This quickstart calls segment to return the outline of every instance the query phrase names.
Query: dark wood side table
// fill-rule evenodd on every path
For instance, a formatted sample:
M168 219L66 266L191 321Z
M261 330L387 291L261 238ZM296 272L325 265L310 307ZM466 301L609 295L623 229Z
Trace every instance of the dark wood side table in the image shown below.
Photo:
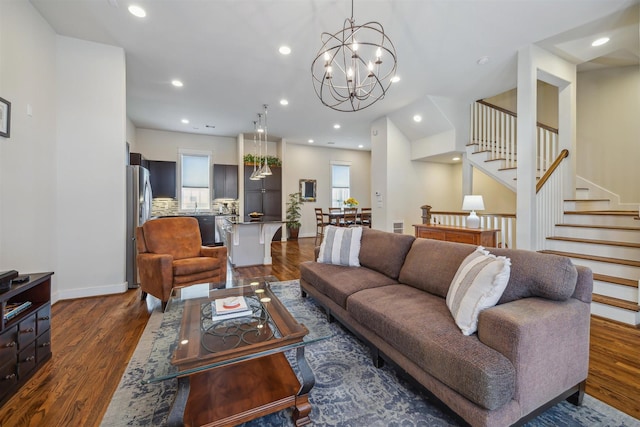
M478 245L489 247L496 247L498 229L489 229L483 228L473 229L464 227L421 224L415 224L415 236L417 237Z

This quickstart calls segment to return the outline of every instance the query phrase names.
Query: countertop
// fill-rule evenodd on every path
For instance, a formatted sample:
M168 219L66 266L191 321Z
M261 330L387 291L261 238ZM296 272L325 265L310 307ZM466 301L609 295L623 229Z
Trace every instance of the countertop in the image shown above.
M287 223L280 218L275 216L264 216L259 219L253 219L246 215L242 221L240 218L227 219L231 224L242 225L253 225L269 223L273 224L274 223L282 224Z

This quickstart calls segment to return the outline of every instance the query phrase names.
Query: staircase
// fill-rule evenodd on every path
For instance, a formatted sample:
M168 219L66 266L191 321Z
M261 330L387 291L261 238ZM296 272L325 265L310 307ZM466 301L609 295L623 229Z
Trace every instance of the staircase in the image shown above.
M633 325L640 325L640 222L637 205L621 205L618 196L592 183L577 177L578 185L574 199L564 201L562 206L558 205L558 218L550 226L538 245L539 252L556 254L570 257L574 264L590 267L594 274L592 314ZM514 124L510 124L512 113L493 109L485 104L476 103L472 109L471 143L466 146L467 159L471 164L512 190L516 191L516 165L515 140ZM537 153L538 179L543 175L555 157L556 145L554 140L539 129Z
M577 193L581 193L583 198L565 201L565 210L562 223L556 224L553 236L547 237L547 243L541 252L559 254L571 258L574 263L591 268L594 274L594 284L592 308L592 314L634 325L640 324L640 296L639 292L640 270L640 223L637 210L622 209L609 199L597 198L589 198L588 189L582 187Z

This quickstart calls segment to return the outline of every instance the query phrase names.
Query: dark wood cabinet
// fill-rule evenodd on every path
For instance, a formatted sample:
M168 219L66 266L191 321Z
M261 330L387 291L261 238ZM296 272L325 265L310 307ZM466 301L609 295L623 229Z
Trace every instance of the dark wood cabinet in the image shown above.
M172 198L176 198L176 162L166 161L149 161L150 180L153 197Z
M265 217L282 218L282 169L279 167L271 167L272 175L268 176L263 179L253 181L249 179L253 171L253 166L244 165L244 182L245 186L244 197L244 214L247 215L252 212L262 212ZM276 241L281 239L282 230L278 230L272 239Z
M245 200L244 211L246 216L252 212L262 212L265 216L281 218L282 212L282 208L281 204L282 200L281 190L282 186L282 177L281 168L277 167L271 167L272 175L268 176L263 179L252 181L249 178L253 172L253 166L245 166Z
M31 274L28 282L12 285L9 291L0 294L0 309L3 314L0 318L0 405L4 404L29 378L51 358L51 336L50 329L51 307L50 302L52 273ZM8 303L23 303L30 302L31 306L8 320L4 318L5 309Z
M496 247L496 235L499 229L481 229L483 228L474 229L462 227L436 225L418 224L413 226L415 227L415 236L425 238L478 245L489 247Z
M238 199L238 165L232 165L214 164L213 171L214 184L213 182L214 191L213 198L216 199L224 198L231 199Z
M129 160L129 164L132 165L138 165L143 167L147 169L149 169L149 160L148 160L140 153L130 153Z

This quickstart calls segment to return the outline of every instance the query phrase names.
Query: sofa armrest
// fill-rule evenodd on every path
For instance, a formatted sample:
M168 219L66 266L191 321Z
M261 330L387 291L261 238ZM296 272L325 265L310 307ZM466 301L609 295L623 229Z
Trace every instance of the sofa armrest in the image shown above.
M140 278L140 285L143 291L148 293L160 299L164 302L168 301L173 283L173 272L172 267L173 259L172 255L164 254L142 253L137 255L138 270Z
M516 390L514 399L518 400L523 416L549 400L549 396L557 396L586 379L588 372L589 350L590 305L574 298L563 301L554 301L541 298L524 298L487 309L480 313L478 325L478 339L486 345L500 352L512 362L516 370Z
M221 258L226 258L227 254L227 248L224 246L213 246L215 247L202 246L200 251L200 255L204 257Z

